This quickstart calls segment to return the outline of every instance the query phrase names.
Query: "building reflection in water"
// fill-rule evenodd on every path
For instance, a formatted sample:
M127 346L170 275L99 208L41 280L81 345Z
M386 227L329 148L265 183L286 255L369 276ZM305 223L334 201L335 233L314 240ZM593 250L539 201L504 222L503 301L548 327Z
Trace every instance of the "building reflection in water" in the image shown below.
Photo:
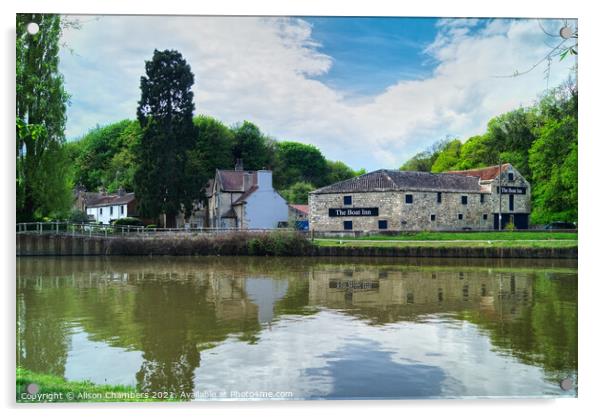
M41 259L19 258L17 272L17 364L33 371L64 375L68 366L70 375L82 374L96 382L107 382L101 365L68 361L73 331L84 331L90 341L141 353L141 362L134 379L139 390L190 392L194 390L194 372L200 365L205 352L232 337L248 343L260 343L263 331L276 321L315 313L327 309L358 318L371 326L406 321L420 322L436 314L476 324L501 351L522 361L540 366L551 375L564 375L577 370L576 271L573 265L509 265L465 261L455 263L442 261L418 262L386 260L247 259L181 258L147 259L57 258Z

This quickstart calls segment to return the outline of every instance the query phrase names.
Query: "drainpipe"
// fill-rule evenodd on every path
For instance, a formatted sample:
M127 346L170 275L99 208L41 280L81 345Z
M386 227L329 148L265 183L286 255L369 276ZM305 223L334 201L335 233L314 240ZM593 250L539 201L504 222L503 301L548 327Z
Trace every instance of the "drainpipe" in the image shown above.
M498 230L501 231L502 229L502 192L501 185L502 167L502 163L500 158L499 163L499 173L498 178L499 188L499 210L498 217L499 215Z

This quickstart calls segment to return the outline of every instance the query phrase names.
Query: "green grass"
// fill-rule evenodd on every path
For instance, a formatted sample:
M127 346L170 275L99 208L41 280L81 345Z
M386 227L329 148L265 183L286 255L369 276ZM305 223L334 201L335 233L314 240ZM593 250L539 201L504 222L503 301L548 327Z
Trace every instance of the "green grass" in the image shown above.
M100 385L92 383L88 381L74 382L67 381L60 377L52 375L36 373L22 368L17 368L16 377L16 401L20 403L57 402L133 402L162 401L152 398L152 394L138 393L134 387L121 385ZM27 389L30 384L37 384L38 390L35 398L28 394Z
M482 232L415 232L401 233L397 235L380 235L344 238L344 240L405 240L409 241L413 240L432 241L467 240L500 240L509 241L532 240L577 240L578 236L578 232L556 232L534 231L517 231L507 232L486 231Z
M414 241L384 240L377 241L359 240L348 241L333 239L321 239L314 242L320 246L335 246L358 247L426 247L455 248L460 247L464 248L485 247L522 248L577 248L577 240L550 240L528 241L515 241L511 240L486 242L488 241L465 241L461 242L439 241L418 242Z

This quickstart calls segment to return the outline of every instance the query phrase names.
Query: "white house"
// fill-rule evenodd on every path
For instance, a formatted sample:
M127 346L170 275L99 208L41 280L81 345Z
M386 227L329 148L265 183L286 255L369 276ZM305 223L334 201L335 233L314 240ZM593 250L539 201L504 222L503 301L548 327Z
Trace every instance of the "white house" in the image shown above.
M224 228L255 229L273 229L288 222L288 205L285 199L272 187L272 172L268 170L248 171L243 170L242 161L238 160L234 170L217 170L209 193L207 206L209 227Z
M86 204L86 213L94 219L94 220L104 224L109 224L113 220L126 217L131 217L136 215L136 205L134 193L126 193L121 190L117 194L95 193L95 198L91 198Z

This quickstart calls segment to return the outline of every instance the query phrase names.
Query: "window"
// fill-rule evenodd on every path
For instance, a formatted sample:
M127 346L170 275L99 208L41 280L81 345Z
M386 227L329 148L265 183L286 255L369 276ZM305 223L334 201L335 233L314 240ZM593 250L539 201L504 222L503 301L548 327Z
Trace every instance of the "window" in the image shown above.
M103 213L103 209L101 208L98 210L100 211L100 215L104 214Z
M110 209L110 215L113 215L113 206L111 206Z
M514 174L513 172L509 172L508 175L508 180L510 181L514 181Z
M353 229L352 222L353 221L345 221L343 222L344 228L344 230L351 230Z
M343 203L345 205L351 205L352 203L352 196L344 196L343 199L344 200Z
M514 196L515 195L511 194L509 196L509 211L514 211Z
M121 208L121 213L123 216L125 209L125 205L122 205Z
M463 215L461 212L459 215L458 213L458 218L459 220L463 220Z
M443 193L439 192L437 194L437 203L441 203L442 201L442 194Z
M430 220L433 221L437 220L436 219L436 215L435 214L431 214L430 216Z
M411 194L406 194L405 196L405 200L406 204L412 204L413 202L413 195Z
M466 205L468 204L468 196L461 196L461 204Z
M487 214L483 214L482 218L486 221L488 219L488 215Z
M378 228L382 230L388 228L388 221L386 220L379 220L378 223Z
M484 194L480 194L480 203L483 204L484 202L485 195Z

